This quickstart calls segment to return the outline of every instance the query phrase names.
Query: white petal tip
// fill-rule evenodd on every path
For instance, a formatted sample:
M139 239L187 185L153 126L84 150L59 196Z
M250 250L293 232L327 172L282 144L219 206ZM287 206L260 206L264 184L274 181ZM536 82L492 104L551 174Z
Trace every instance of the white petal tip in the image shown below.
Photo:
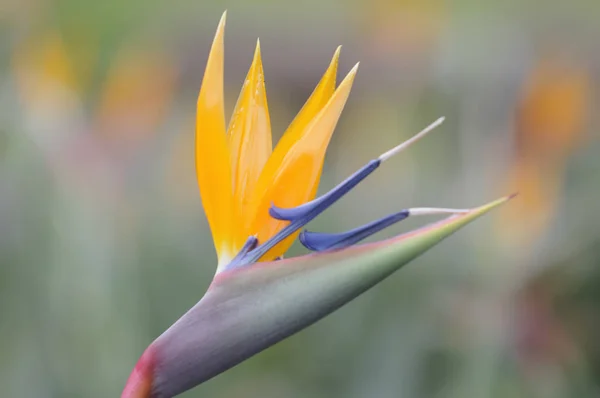
M417 134L409 139L379 156L379 159L382 163L410 146L422 138L435 128L442 124L446 117L440 117Z

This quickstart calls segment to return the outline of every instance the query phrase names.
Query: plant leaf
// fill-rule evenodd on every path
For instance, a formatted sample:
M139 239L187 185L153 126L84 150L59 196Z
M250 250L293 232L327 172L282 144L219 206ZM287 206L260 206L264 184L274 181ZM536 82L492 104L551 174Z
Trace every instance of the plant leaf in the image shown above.
M511 198L505 197L460 215L449 218L406 234L380 242L361 245L335 251L319 253L273 262L259 263L219 273L202 299L149 347L155 353L152 380L152 397L173 397L215 376L274 344L310 325L350 301L447 237L477 218Z

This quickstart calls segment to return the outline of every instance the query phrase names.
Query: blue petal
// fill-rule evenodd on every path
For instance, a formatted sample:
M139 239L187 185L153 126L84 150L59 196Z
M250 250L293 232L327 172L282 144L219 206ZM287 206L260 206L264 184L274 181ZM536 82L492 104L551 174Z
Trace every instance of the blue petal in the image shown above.
M409 210L403 210L398 213L392 214L357 228L341 233L320 233L305 231L302 232L299 237L300 242L308 249L314 251L322 251L336 249L341 249L353 245L366 238L398 222L403 220L409 216Z
M375 158L327 193L309 202L293 208L283 208L272 205L269 211L271 217L280 220L289 221L293 221L305 218L313 218L329 207L347 193L380 166L381 160Z

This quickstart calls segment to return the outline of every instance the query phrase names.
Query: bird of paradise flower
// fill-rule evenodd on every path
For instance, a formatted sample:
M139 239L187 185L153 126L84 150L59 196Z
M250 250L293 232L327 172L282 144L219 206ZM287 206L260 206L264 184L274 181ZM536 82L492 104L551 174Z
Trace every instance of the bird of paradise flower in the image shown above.
M273 150L270 123L259 44L233 113L229 126L225 125L223 91L224 38L225 18L223 13L210 52L197 103L196 150L196 167L202 203L208 220L218 258L216 275L204 297L147 348L132 371L122 394L123 398L172 397L198 385L322 318L381 281L399 268L463 226L509 199L505 197L475 209L416 208L406 209L352 230L341 233L319 233L300 230L377 169L381 164L423 137L442 122L442 117L407 141L373 159L351 176L322 196L315 198L327 147L348 96L359 65L353 67L336 89L335 85L340 49L336 50L330 65L310 97ZM360 241L411 215L451 214L449 218L406 234L376 243L356 245ZM298 236L304 247L319 253L282 260L282 256Z

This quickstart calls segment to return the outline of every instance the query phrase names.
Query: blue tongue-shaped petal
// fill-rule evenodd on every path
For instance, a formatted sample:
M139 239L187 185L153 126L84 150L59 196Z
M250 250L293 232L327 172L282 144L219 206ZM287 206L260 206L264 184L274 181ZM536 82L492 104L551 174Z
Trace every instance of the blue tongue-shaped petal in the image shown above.
M314 251L323 251L337 249L341 249L353 245L370 236L410 216L420 216L450 214L457 215L467 213L469 209L432 208L428 206L421 208L415 208L405 209L359 227L342 233L317 233L304 230L299 237L300 242L308 249Z
M409 216L409 210L403 210L397 213L392 214L354 229L341 233L320 233L307 231L303 231L299 237L300 242L308 249L317 252L336 249L341 249L353 245L370 236L398 222L403 220Z
M306 219L309 221L329 207L352 189L379 167L381 163L381 159L373 159L364 166L330 191L323 195L311 201L299 206L292 208L283 208L272 205L269 210L269 214L275 219L294 222L301 219Z

